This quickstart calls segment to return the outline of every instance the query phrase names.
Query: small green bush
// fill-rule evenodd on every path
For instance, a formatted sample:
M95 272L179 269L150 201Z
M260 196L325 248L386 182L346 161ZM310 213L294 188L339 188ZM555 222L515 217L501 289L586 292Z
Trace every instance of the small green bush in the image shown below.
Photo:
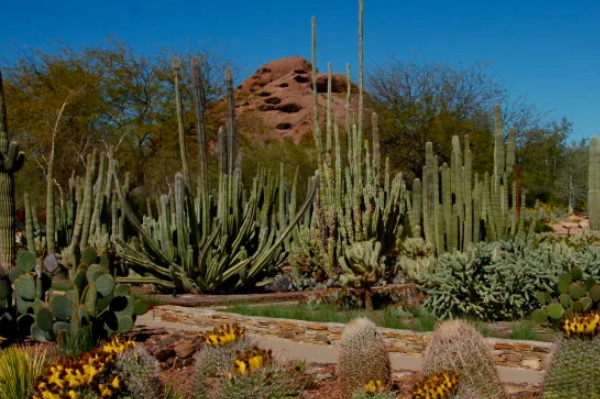
M0 398L5 399L22 399L27 397L34 387L34 384L44 371L47 359L45 351L17 346L12 346L5 349L0 352Z

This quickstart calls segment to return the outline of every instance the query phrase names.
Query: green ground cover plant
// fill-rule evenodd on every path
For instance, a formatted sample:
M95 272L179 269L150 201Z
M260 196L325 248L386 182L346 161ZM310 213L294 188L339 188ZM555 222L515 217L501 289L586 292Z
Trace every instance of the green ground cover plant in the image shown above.
M341 310L330 305L325 305L315 308L302 304L285 305L281 304L271 305L234 305L221 309L224 311L249 316L280 318L320 322L347 323L357 317L365 317L374 322L377 326L386 328L427 332L435 330L440 320L423 309L417 309L413 313L399 309L389 307L384 309L371 311L359 310ZM536 331L536 325L528 320L498 323L475 320L468 320L470 324L485 337L508 338L512 339L542 341L552 341L557 333L550 329L538 326ZM543 333L537 333L541 329Z

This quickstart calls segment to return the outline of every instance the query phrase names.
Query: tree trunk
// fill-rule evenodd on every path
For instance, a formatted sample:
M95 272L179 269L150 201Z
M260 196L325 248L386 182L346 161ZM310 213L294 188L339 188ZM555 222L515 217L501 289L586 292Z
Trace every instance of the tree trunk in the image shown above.
M373 300L372 302L373 293L370 287L366 287L365 289L364 287L364 298L365 310L370 311L374 310L373 307Z

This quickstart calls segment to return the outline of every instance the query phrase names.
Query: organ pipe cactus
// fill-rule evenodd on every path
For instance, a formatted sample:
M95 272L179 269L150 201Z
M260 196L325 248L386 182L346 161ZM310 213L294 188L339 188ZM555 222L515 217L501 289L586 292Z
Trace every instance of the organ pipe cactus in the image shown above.
M359 75L358 124L351 124L350 95L351 91L349 66L347 69L347 86L345 139L346 148L342 149L342 139L332 111L332 73L329 65L327 100L325 144L320 125L317 83L316 56L316 23L313 18L312 35L313 39L312 64L314 135L317 150L319 173L323 180L320 187L312 219L302 227L309 230L308 240L317 244L319 261L328 277L335 277L340 267L339 260L357 243L368 241L377 241L382 255L389 263L394 262L398 241L409 233L407 219L407 193L401 174L392 176L389 169L389 162L385 160L385 169L381 163L380 146L376 115L372 116L372 139L367 141L364 120L363 92L362 37L362 4L359 14ZM308 236L303 233L296 236Z
M468 134L464 140L464 150L457 135L452 138L452 150L450 165L446 163L439 165L431 142L426 143L425 165L423 169L422 178L414 180L410 221L413 232L420 232L426 240L434 245L437 253L452 251L461 251L469 245L486 239L499 240L523 235L523 224L517 220L517 186L511 179L515 161L515 130L511 128L508 135L508 142L505 149L504 138L504 131L500 106L495 106L495 127L494 174L481 177L472 173L472 157ZM524 192L520 203L525 204Z
M14 174L20 170L24 163L24 153L19 150L19 146L15 141L10 141L8 133L6 106L4 96L2 75L0 70L0 276L8 274L14 262L16 254L15 245L15 203L14 180Z
M284 259L283 244L310 205L316 192L318 179L314 177L305 204L295 211L295 188L290 189L281 169L279 177L262 168L254 179L249 195L244 193L241 177L241 160L235 152L236 135L233 96L228 94L228 112L227 132L219 129L219 179L215 195L211 195L202 167L196 197L191 196L184 174L175 175L174 193L162 196L157 203L158 214L156 218L148 215L140 222L129 207L118 189L123 210L133 226L139 232L139 241L126 242L121 238L116 239L118 253L141 277L122 278L120 281L155 284L164 288L195 293L217 292L235 290L253 286L265 278L274 266ZM201 95L195 94L198 124L202 126ZM230 69L226 74L226 84L231 95L233 81ZM198 146L205 151L199 155L203 166L207 157L206 142ZM195 82L199 81L199 66L196 61L192 66ZM118 178L115 173L115 179L119 189Z

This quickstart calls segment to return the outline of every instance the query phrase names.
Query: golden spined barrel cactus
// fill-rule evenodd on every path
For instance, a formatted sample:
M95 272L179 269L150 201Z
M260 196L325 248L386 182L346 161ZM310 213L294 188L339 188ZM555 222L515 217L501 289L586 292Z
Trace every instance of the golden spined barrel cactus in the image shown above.
M471 389L464 384L461 384L461 377L459 373L453 370L445 370L430 374L417 383L411 390L410 395L410 399L477 399L478 397Z
M481 399L506 399L507 397L491 355L490 349L482 335L472 326L464 321L452 320L440 324L434 334L424 356L423 371L427 374L449 370L457 372L461 377L461 383Z
M390 360L382 338L377 332L375 324L367 318L359 318L351 321L345 328L342 334L340 345L339 367L340 389L344 399L352 398L355 392L364 390L364 386L371 381L379 381L384 386L389 386L391 378L391 371Z
M597 335L600 331L600 315L596 311L583 315L574 315L565 319L562 325L564 335L557 340L550 358L549 366L545 375L542 392L542 399L585 398L600 398L600 367L598 361L600 357L600 339Z

